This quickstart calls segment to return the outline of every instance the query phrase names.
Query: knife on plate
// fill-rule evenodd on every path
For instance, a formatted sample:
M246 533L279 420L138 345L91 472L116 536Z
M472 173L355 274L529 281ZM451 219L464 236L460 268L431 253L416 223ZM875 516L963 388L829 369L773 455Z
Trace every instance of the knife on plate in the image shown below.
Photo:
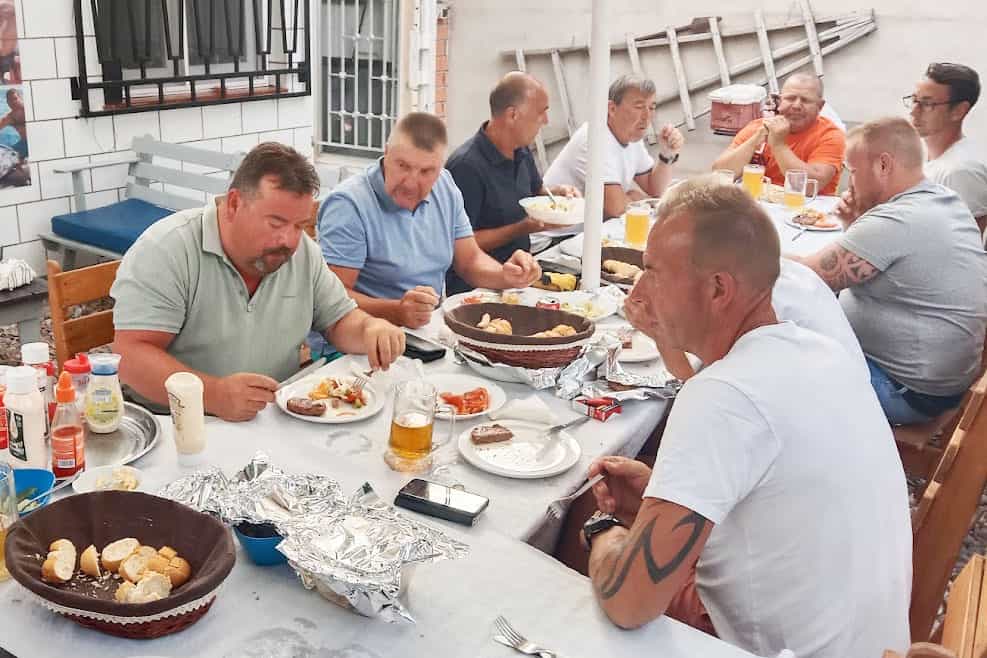
M310 364L293 375L279 383L276 390L280 390L285 387L297 381L321 368L327 362L325 357L319 357Z

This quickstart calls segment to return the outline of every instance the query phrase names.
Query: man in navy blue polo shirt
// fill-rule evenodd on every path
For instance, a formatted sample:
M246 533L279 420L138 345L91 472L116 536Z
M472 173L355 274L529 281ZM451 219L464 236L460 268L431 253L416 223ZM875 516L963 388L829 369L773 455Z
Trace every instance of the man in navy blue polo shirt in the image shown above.
M529 253L517 250L504 264L493 260L476 244L460 191L444 166L447 141L446 127L438 117L425 113L410 113L398 121L391 132L384 156L362 174L347 179L328 196L319 212L319 236L324 258L362 310L400 325L417 329L427 323L439 301L447 270L451 267L472 286L499 289L525 287L541 276L540 268Z
M535 138L541 127L547 123L548 95L542 84L530 75L515 71L506 75L491 92L489 98L491 118L482 124L478 131L454 151L446 165L463 195L465 208L471 222L478 246L499 262L507 261L516 250L530 251L530 234L552 227L528 216L518 203L520 199L545 193L542 179L528 146ZM470 287L451 269L447 277L447 293L462 292ZM553 193L561 195L579 195L572 185L560 185L552 188Z

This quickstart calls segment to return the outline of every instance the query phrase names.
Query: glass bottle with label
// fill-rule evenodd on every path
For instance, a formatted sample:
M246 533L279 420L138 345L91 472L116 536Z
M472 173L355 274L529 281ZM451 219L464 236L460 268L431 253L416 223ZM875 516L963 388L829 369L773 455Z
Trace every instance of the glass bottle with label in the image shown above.
M9 371L7 375L7 389L3 399L7 419L9 456L11 465L15 467L47 468L48 454L45 443L45 435L47 414L46 405L38 388L37 370L29 366L20 366Z
M76 403L71 373L63 372L59 378L56 390L57 407L51 429L52 470L59 479L73 476L85 467L85 431L82 416Z
M89 358L92 368L92 372L86 396L85 415L90 431L97 433L109 433L117 430L121 422L124 411L123 397L118 375L121 356L117 354L104 353L102 354L91 354Z

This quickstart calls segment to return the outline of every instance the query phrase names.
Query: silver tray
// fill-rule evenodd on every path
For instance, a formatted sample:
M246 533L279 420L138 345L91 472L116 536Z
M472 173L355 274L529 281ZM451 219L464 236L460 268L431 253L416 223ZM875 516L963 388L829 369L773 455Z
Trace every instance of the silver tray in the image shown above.
M86 468L92 468L108 465L130 464L147 453L156 445L161 431L158 419L145 408L130 402L125 402L125 414L118 429L114 432L103 434L88 432L86 436L85 452ZM59 482L55 489L61 488L75 477Z

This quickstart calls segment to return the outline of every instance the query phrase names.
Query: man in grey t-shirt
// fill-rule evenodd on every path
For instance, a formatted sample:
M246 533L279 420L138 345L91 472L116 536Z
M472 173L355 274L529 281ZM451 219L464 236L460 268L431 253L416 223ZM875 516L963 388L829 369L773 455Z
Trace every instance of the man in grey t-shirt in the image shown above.
M324 265L318 246L303 233L319 183L315 169L298 152L274 142L256 146L241 163L225 198L208 204L205 208L179 212L160 221L143 233L124 257L111 292L114 306L114 349L122 355L120 378L151 406L168 407L164 381L174 372L193 371L203 379L205 412L233 421L248 420L272 401L278 382L298 370L298 350L310 328L323 333L340 351L366 353L373 368L385 368L404 351L404 333L394 325L358 310L335 275Z
M974 218L957 194L924 178L922 144L913 127L905 119L889 118L869 122L850 131L846 158L851 176L850 187L836 211L848 227L842 239L801 261L813 268L835 291L842 291L840 301L866 355L873 385L889 420L896 425L925 421L956 405L979 371L987 320L987 259Z

